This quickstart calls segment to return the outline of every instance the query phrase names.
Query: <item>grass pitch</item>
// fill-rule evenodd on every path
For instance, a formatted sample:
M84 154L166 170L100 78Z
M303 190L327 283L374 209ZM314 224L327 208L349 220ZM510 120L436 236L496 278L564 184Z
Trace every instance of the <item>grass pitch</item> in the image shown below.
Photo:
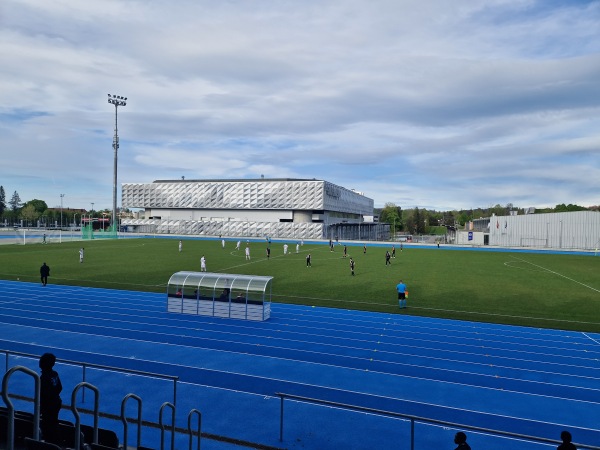
M224 250L220 240L183 239L183 252L178 252L178 239L142 239L98 240L57 244L9 245L0 246L0 279L39 282L39 268L44 261L51 267L50 284L78 285L165 293L167 280L175 272L183 270L200 271L200 256L206 256L208 271L273 276L273 302L311 305L531 326L600 332L600 257L543 253L465 251L443 248L419 249L405 246L402 252L398 248L390 266L385 266L385 252L392 246L368 245L366 255L361 245L348 245L348 258L343 258L343 245L338 245L332 253L326 244L305 243L296 254L296 241L289 241L289 255L283 255L283 242L272 243L270 260L266 258L266 242L250 242L251 260L247 262L244 255L245 239L239 251L235 250L236 240L227 240ZM403 310L398 308L395 286L402 278L409 289L408 308ZM350 255L356 262L355 277L351 276L349 264ZM85 246L85 260L80 264L78 249ZM306 267L306 256L309 252L312 257L312 267Z

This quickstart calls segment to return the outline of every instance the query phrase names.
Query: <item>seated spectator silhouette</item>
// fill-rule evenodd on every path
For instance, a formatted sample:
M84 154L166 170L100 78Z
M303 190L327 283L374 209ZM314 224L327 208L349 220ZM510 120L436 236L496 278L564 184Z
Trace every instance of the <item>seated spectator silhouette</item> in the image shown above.
M471 448L467 442L466 443L467 438L466 434L463 432L458 432L455 434L454 443L458 445L457 446L455 450L471 450Z
M577 450L576 446L575 445L571 443L572 439L572 434L568 431L562 431L560 436L562 441L562 444L557 447L557 450Z

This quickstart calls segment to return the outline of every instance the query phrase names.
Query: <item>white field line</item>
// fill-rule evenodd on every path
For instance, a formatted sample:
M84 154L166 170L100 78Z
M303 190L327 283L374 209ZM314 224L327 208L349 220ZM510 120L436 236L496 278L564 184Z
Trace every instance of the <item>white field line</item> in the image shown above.
M600 293L600 290L586 284L573 279L566 276L557 272L544 267L519 258L513 256L513 258L541 269L547 272L549 272L566 279L573 282L581 285L596 292Z
M600 341L597 341L599 340L593 338L586 333L584 332L582 332L583 337L584 336L593 342L600 345Z

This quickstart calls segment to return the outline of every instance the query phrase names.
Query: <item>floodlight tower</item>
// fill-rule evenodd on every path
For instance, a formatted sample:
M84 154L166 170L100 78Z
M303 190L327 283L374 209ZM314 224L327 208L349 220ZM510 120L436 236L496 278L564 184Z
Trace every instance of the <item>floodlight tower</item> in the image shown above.
M60 227L62 230L63 220L63 199L65 194L60 194L61 202L60 223Z
M117 170L118 152L119 144L117 120L118 114L118 106L126 106L127 98L120 96L108 94L108 103L115 105L115 129L113 141L114 157L114 170L113 193L112 223L114 231L117 231L118 220L117 219Z

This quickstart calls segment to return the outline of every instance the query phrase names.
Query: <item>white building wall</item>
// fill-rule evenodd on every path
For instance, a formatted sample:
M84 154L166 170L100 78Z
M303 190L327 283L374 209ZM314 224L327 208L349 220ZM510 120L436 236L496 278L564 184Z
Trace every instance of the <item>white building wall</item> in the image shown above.
M292 215L293 216L292 221L298 223L311 223L313 218L313 216L312 211L294 211Z
M167 209L149 208L146 212L146 217L160 217L161 219L178 220L208 220L231 221L250 221L279 222L280 219L289 220L293 220L293 211L255 210L239 210L217 209L204 209L200 210L184 209Z
M468 231L457 231L456 236L456 244L461 245L471 245L480 246L484 245L484 232Z
M573 212L538 214L511 216L493 216L490 220L489 245L507 247L532 247L562 249L594 249L600 247L600 212L592 211L578 211Z

